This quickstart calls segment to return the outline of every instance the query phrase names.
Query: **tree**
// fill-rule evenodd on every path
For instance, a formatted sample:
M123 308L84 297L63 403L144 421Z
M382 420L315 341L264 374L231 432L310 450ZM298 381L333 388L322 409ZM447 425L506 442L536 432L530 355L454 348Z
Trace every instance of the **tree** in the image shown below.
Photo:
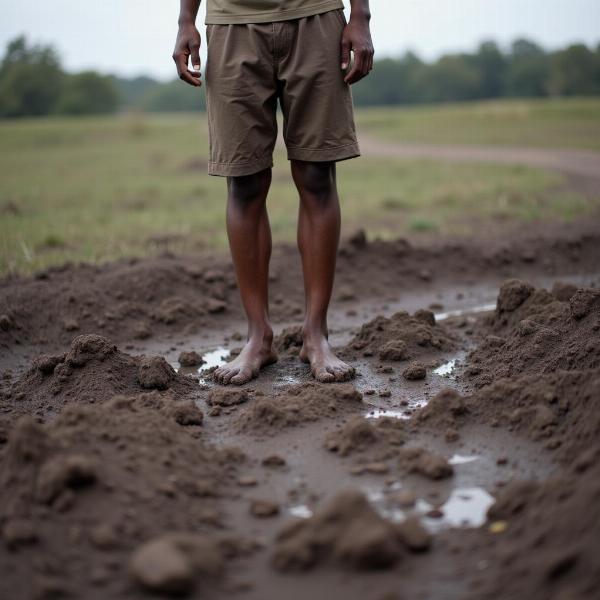
M111 78L100 75L92 71L88 71L77 74L66 76L65 83L57 107L57 113L75 115L111 113L116 111L119 101L118 94Z
M597 56L583 44L575 44L566 49L554 53L551 59L551 69L549 79L549 90L552 95L561 96L600 94L600 82L598 75Z
M492 41L487 41L482 43L473 58L473 63L479 72L480 84L480 97L485 98L495 98L502 97L505 93L506 86L505 84L507 68L507 60L500 50L496 43Z
M9 117L34 116L48 114L55 109L63 84L63 75L58 57L51 47L36 46L28 47L25 37L21 36L9 43L0 67L0 116Z
M512 45L511 53L508 58L508 66L506 78L506 95L513 97L542 97L548 94L547 86L550 67L549 57L540 46L525 39L518 39Z

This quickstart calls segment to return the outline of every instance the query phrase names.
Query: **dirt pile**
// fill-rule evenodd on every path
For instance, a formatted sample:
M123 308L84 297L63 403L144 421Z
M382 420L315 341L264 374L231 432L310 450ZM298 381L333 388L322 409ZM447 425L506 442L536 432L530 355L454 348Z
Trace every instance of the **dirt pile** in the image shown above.
M77 336L72 342L68 352L55 355L43 355L34 360L30 368L4 392L5 398L14 400L13 405L16 414L33 413L43 417L48 411L55 412L66 403L76 402L86 404L103 402L118 394L133 394L148 390L170 390L182 400L197 393L197 384L190 378L177 374L164 358L156 356L135 357L122 352L106 338L92 334ZM193 412L193 406L190 401L190 416Z
M392 460L400 471L406 473L416 473L431 479L442 479L453 475L453 468L444 457L422 447L403 447L410 438L409 429L405 421L391 418L380 418L373 421L357 415L349 419L340 430L330 433L325 440L325 448L343 457L352 456L356 462L352 472L358 474L364 471L384 473L388 473L388 461Z
M400 524L395 524L381 517L371 506L363 494L357 491L349 490L338 494L332 498L316 513L310 518L291 521L279 532L272 559L275 568L282 571L301 571L329 563L337 564L347 568L360 570L390 568L400 561L405 551L424 551L428 549L431 541L428 534L417 521L410 520Z
M559 299L551 293L518 280L509 280L502 286L498 298L496 311L485 323L491 332L478 347L468 357L469 366L465 374L478 386L486 385L501 378L524 374L551 373L557 370L579 370L600 367L600 290L585 288L579 289L566 300ZM561 299L568 296L560 289L556 292Z
M325 446L329 451L337 453L341 456L355 455L360 454L362 459L384 460L397 453L397 448L406 442L406 429L404 423L396 419L386 418L371 420L358 415L349 418L340 430L330 433L325 440Z
M470 550L485 559L491 564L497 564L501 567L475 579L473 598L595 598L600 584L600 572L598 568L598 555L600 549L600 472L597 465L584 477L566 477L541 483L519 482L509 484L489 511L489 519L506 523L506 531L501 535L488 535Z
M405 361L453 349L457 343L455 336L442 325L436 323L434 314L428 310L420 309L411 316L407 311L397 312L389 318L382 316L378 316L363 325L359 331L344 349L343 355L348 358L355 358L359 356L375 356L384 361Z
M295 385L274 396L261 396L257 394L255 400L246 408L239 411L235 421L238 431L258 435L271 434L290 426L295 426L303 423L363 410L362 395L350 384L328 384L308 383L310 384Z
M115 597L127 590L131 580L126 566L133 551L147 539L179 531L197 535L209 532L223 525L220 498L235 478L237 465L244 457L237 451L210 449L197 440L198 428L183 428L172 417L170 399L153 392L130 397L118 396L100 405L67 405L51 423L41 425L28 416L17 421L0 456L0 521L3 544L0 550L2 570L22 575L10 580L19 588L11 590L11 597L45 597L55 588L55 592L79 597L88 596L85 590L93 589L105 597Z

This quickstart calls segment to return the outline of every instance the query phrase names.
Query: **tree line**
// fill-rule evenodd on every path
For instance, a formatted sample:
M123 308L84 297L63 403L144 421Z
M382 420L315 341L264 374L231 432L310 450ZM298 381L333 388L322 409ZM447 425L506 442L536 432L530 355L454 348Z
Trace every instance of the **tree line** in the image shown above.
M399 58L378 59L370 76L353 87L354 102L360 106L400 105L500 98L529 98L600 95L600 45L594 49L582 44L575 44L563 49L548 52L532 41L519 38L505 51L492 41L484 42L472 53L448 54L428 63L410 51ZM130 109L167 112L201 110L205 108L204 94L175 80L164 83L148 77L122 78L89 71L73 74L64 72L54 47L30 45L22 35L9 43L0 66L0 117L9 118L26 116L104 114Z

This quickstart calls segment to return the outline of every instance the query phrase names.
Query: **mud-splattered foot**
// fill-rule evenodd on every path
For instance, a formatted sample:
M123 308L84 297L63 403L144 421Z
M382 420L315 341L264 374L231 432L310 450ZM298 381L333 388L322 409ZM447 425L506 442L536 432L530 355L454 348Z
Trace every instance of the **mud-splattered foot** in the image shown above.
M213 379L217 382L223 385L233 384L236 385L241 385L257 377L261 368L277 361L277 356L273 351L271 345L271 339L256 342L252 340L248 341L238 356L233 360L215 370L213 374Z
M315 379L321 382L325 383L347 381L353 378L355 374L355 369L335 356L328 341L323 335L315 339L309 339L305 337L304 343L300 353L301 360L310 364L312 374Z

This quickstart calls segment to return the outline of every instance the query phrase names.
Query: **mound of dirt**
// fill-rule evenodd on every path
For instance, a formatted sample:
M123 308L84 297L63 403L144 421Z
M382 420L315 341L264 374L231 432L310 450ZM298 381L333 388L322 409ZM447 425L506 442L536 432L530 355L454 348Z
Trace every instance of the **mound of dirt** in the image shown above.
M357 473L361 472L361 466L367 466L366 470L372 472L371 465L385 465L385 461L392 459L396 461L399 469L406 473L416 473L432 479L442 479L453 475L453 467L441 456L424 448L416 447L405 448L404 445L409 438L406 424L398 419L386 418L370 420L360 416L354 416L349 419L340 430L329 434L325 441L325 448L342 456L353 456L357 464L353 470ZM387 468L381 466L380 472L387 472Z
M552 373L558 370L579 370L600 367L600 290L583 288L570 295L568 302L560 300L553 294L518 280L508 280L502 287L499 294L495 314L485 322L492 333L468 356L467 376L478 386L486 385L501 378L525 374Z
M276 352L280 357L293 356L297 356L301 349L303 344L302 331L302 326L298 325L282 329L281 333L274 337L273 346Z
M310 518L291 521L281 529L278 535L272 558L273 566L280 571L303 571L319 565L331 563L357 570L391 568L401 559L406 550L425 551L430 547L430 537L418 522L413 520L399 524L395 524L381 517L371 506L363 494L356 491L350 490L337 494Z
M360 454L370 460L384 460L397 453L397 448L405 443L406 437L406 430L403 422L396 419L386 418L371 420L357 415L348 419L340 430L330 433L325 440L325 446L329 451L337 453L341 456L346 456Z
M118 396L100 405L67 405L53 422L41 425L28 416L18 420L0 457L0 521L3 544L0 548L1 570L22 576L12 577L12 597L46 597L50 583L62 594L83 598L90 587L101 589L103 597L117 597L127 588L129 577L127 566L129 556L144 540L174 532L202 535L222 525L220 496L235 479L236 466L243 458L238 451L216 450L205 446L172 418L170 400L155 392L130 397ZM174 578L172 561L162 566L160 581L152 583L142 574L147 571L148 555L133 557L135 578L150 587L163 590L182 583L182 572Z
M347 358L355 358L359 356L375 356L384 361L404 361L451 350L456 347L457 341L454 335L442 325L436 323L434 314L430 311L421 309L412 315L405 311L397 312L389 318L380 315L363 325L360 330L343 350L343 355Z
M60 355L43 355L34 360L31 366L4 394L11 403L16 414L36 412L42 418L46 412L59 410L65 403L96 403L105 401L117 394L133 394L148 390L170 390L180 398L192 396L197 390L197 384L190 378L177 374L164 358L147 356L135 357L119 351L115 345L102 336L89 334L79 336L74 339L68 352Z
M238 431L257 435L272 434L287 427L362 410L362 395L350 384L327 384L310 383L293 386L274 396L257 397L246 409L239 411L235 422Z
M598 555L600 551L600 470L596 467L587 477L565 477L540 483L516 482L508 485L491 508L488 515L491 520L507 523L503 535L487 535L470 551L501 567L475 580L474 598L595 598L600 584L600 572L598 568Z

